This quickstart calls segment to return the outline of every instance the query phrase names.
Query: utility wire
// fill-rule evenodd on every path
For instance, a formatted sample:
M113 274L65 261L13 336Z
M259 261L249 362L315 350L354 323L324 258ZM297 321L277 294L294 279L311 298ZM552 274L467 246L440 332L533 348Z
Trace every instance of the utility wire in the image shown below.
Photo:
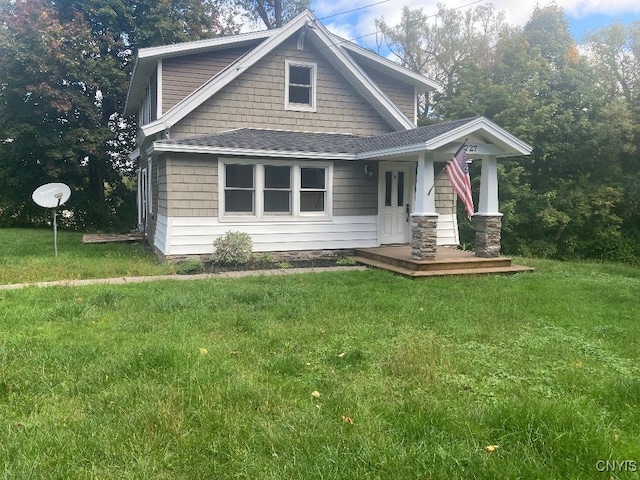
M378 5L382 4L387 3L392 0L383 0L376 3L371 4L360 7L350 10L334 14L320 18L319 19L319 20L323 20L343 15L364 9L365 9Z
M360 36L340 42L339 43L353 42L358 40L378 34L380 32L377 30L371 33ZM475 0L475 1L450 9L453 10L457 10L471 6L479 3L483 3L487 0ZM394 30L405 27L405 26L409 26L418 22L418 19L416 21L390 28L390 30ZM437 13L424 17L427 19L437 17ZM334 17L341 14L335 14ZM359 9L366 8L368 7L362 7ZM374 4L370 6L377 5L378 4ZM383 1L378 3L384 3ZM328 16L324 18L329 18Z

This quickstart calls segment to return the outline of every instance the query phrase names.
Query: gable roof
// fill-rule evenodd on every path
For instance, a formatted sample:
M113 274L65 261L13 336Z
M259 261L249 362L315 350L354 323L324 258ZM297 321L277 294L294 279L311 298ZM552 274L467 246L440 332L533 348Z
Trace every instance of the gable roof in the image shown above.
M215 51L229 48L256 45L265 39L275 34L275 30L267 30L236 35L153 47L138 49L125 104L125 115L135 115L138 105L142 102L150 76L161 59Z
M417 93L423 93L435 90L441 90L442 86L438 83L428 78L375 53L336 35L332 35L336 44L337 44L359 63L366 65L391 77L412 85L416 87Z
M153 143L152 150L158 152L205 153L211 154L318 159L339 159L348 160L373 159L406 153L435 150L468 135L474 135L491 143L500 151L499 157L530 155L532 147L510 134L494 123L483 117L475 117L442 123L371 137L361 137L348 134L317 133L262 129L244 128L193 138L157 141Z
M196 42L141 50L138 55L127 99L126 114L132 114L142 99L148 78L158 60L171 56L182 55L255 43L254 48L233 62L153 122L142 127L143 135L148 136L171 127L252 66L300 30L304 28L310 41L319 49L321 53L354 87L393 128L400 130L414 128L413 123L386 95L370 78L347 51L347 43L331 34L309 11L305 11L280 29ZM394 77L414 86L420 91L434 90L438 86L424 77L379 56L377 68ZM375 63L376 55L363 53L364 49L351 46L349 52L354 52L370 64Z

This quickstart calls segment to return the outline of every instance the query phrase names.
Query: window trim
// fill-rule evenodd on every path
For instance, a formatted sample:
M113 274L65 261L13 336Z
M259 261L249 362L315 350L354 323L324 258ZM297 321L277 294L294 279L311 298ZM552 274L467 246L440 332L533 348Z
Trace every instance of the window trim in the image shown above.
M147 188L148 190L148 214L154 214L153 205L153 169L154 163L152 157L149 157L147 166L148 180Z
M316 112L317 74L317 64L311 62L297 61L286 59L285 62L285 75L284 98L284 110L297 111ZM311 94L310 96L311 104L304 104L289 102L290 72L291 66L308 68L311 70L310 81Z
M298 161L268 160L225 158L220 158L218 165L218 218L220 222L291 222L311 220L331 220L333 215L333 162L313 161L308 162L302 159ZM254 165L254 213L241 213L235 212L225 213L226 164L249 165ZM264 166L286 166L291 168L292 183L291 188L291 213L273 212L264 212L264 195L265 187ZM301 174L301 168L321 168L325 170L325 209L321 212L300 212Z

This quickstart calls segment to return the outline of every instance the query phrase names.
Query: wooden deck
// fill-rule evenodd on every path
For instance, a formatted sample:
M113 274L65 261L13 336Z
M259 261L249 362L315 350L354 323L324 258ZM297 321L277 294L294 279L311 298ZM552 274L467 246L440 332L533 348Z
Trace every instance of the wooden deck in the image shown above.
M449 247L438 247L436 260L416 260L411 257L411 248L408 244L400 246L385 246L374 248L356 249L355 258L357 262L367 266L391 271L413 279L419 279L437 276L456 275L505 274L512 274L521 272L534 271L531 267L521 266L512 264L512 259L508 257L486 258L476 257L474 253L460 250Z
M131 242L136 242L144 240L144 233L128 233L126 234L84 234L82 238L82 244L108 243Z

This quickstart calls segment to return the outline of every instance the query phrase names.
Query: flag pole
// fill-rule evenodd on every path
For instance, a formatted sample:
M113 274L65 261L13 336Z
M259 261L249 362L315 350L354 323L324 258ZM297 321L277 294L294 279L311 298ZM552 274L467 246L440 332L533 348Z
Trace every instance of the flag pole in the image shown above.
M430 195L434 188L438 180L441 178L445 171L447 166L460 152L464 147L468 140L468 136L463 143L458 149L448 162L447 161L445 165L435 179L433 184L429 190L428 191L427 196L431 196Z

